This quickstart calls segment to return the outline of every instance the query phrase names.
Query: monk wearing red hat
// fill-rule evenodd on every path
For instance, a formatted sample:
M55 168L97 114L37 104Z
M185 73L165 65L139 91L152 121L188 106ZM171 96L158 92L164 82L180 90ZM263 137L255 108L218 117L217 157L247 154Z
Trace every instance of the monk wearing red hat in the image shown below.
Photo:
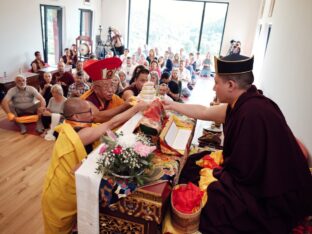
M115 115L120 113L124 111L130 107L129 103L124 102L119 96L115 95L115 90L118 88L113 84L112 79L114 77L115 73L122 63L120 59L116 57L114 57L101 60L89 60L84 63L84 69L88 74L92 80L92 86L91 90L83 94L81 98L93 103L96 108L94 108L94 122L103 122L108 120Z

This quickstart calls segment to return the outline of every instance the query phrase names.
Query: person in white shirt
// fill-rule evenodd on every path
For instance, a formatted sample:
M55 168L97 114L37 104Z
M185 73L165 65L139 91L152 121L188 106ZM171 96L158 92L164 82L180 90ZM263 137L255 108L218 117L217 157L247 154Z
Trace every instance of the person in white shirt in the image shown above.
M126 80L128 84L130 80L131 80L132 76L135 66L134 67L132 61L131 57L128 56L126 60L126 64L123 64L122 66L122 70L125 72L126 76Z
M166 94L169 92L169 88L167 84L166 83L162 83L159 85L158 92L158 96L159 96L161 100L172 101L174 100L169 96Z
M120 60L121 60L123 64L126 64L127 57L129 56L129 49L126 48L124 51L124 53L120 56Z

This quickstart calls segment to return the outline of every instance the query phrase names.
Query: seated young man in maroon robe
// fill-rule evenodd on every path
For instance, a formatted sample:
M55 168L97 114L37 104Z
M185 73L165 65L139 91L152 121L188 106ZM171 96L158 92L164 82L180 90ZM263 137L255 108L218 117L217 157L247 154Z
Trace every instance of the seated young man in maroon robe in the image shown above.
M119 96L115 94L117 87L112 81L112 77L113 78L118 68L121 66L122 62L118 57L112 57L97 61L95 60L90 60L84 63L84 68L85 72L89 75L92 80L92 84L91 89L83 94L80 98L88 101L94 104L95 108L94 113L94 122L104 122L109 120L114 116L124 111L130 107L129 103L120 98Z
M305 217L312 214L312 177L308 167L307 161L302 152L280 109L273 101L261 94L253 84L254 79L252 71L253 65L253 58L237 55L230 55L220 59L215 59L216 72L214 89L218 98L222 104L210 107L205 107L198 105L190 105L165 101L165 108L177 111L193 118L216 121L224 124L224 144L223 153L224 161L221 168L214 168L213 174L217 181L211 183L207 188L208 200L201 213L200 228L201 233L289 233L294 226ZM208 152L204 152L190 156L180 176L180 183L191 181L198 184L200 167L194 163Z
M34 59L31 63L31 72L37 72L41 69L45 67L45 63L42 59L41 54L39 51L37 51L34 53L35 57L35 61Z

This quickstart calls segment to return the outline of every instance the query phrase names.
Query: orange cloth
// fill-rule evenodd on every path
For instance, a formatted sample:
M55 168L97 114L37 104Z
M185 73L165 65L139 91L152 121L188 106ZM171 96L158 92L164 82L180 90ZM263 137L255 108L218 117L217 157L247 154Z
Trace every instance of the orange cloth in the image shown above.
M107 106L106 110L111 109L112 109L121 105L124 103L124 100L122 99L118 96L114 94L112 97L112 99L109 103L108 108Z
M15 117L15 121L18 123L30 123L37 122L39 118L39 116L37 115L31 115L27 116Z
M201 206L201 200L203 196L204 192L200 190L197 186L190 182L186 185L179 185L178 188L174 189L172 192L172 205L179 211L186 214L190 214L196 211L196 209L198 210Z

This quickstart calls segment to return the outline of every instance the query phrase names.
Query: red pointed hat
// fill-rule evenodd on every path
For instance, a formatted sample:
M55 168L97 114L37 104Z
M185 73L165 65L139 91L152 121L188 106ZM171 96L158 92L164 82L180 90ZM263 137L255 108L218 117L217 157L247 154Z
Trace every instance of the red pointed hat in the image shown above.
M119 58L115 57L110 57L112 58L108 58L101 60L89 60L85 62L84 63L83 68L84 66L84 71L89 75L93 82L94 81L109 79L113 78L115 73L120 66L121 66L122 62Z

